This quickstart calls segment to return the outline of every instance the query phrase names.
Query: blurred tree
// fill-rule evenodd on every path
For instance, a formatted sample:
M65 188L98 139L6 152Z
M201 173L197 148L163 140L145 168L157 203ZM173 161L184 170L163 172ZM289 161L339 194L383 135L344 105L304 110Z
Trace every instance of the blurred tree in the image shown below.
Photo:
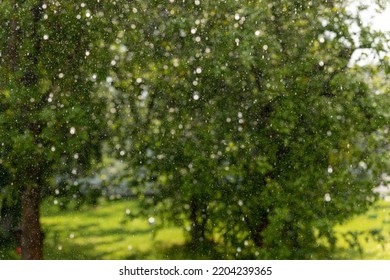
M366 210L375 198L371 190L378 182L385 160L380 152L388 133L380 100L384 95L374 95L366 81L365 75L371 75L370 69L350 64L352 54L362 48L370 48L379 53L387 43L382 35L363 25L358 15L347 12L346 1L133 1L127 9L131 16L126 17L113 50L117 56L109 88L112 93L108 118L117 137L112 139L114 149L119 158L128 160L136 171L141 186L153 186L154 198L149 206L165 220L173 221L189 231L190 242L196 246L207 240L226 244L226 256L237 257L297 258L308 257L319 246L317 239L322 236L334 245L333 226L353 215Z
M1 200L11 204L21 203L22 259L42 259L42 234L39 219L40 198L44 195L50 193L54 174L70 174L75 176L88 168L92 158L99 156L100 142L105 134L105 122L102 111L106 108L102 98L96 90L97 83L106 77L106 71L111 66L108 51L110 35L115 27L114 18L109 16L109 11L115 10L115 4L104 4L99 1L32 1L0 1L0 8L0 105L0 164L9 174L8 184L2 187Z

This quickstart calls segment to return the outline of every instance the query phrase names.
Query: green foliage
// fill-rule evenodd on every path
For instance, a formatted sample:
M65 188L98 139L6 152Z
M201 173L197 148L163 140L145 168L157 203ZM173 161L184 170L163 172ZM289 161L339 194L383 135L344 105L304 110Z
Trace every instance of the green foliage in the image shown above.
M388 60L385 56L380 67L362 67L351 64L352 55L361 48L372 48L378 55L387 48L386 36L362 24L359 16L348 13L345 1L152 1L66 1L31 1L0 1L0 168L9 178L1 186L1 200L18 201L21 191L39 185L43 195L55 193L64 202L81 197L77 176L87 172L94 158L99 158L103 141L107 141L109 153L126 163L125 178L133 186L132 193L138 194L144 208L166 223L175 223L188 233L189 248L204 247L214 243L223 244L225 258L308 258L318 246L317 237L325 237L332 248L337 241L332 227L354 215L363 212L376 200L371 188L380 182L380 174L387 166L383 154L388 139L387 84L366 77L388 71ZM94 203L103 190L92 187L84 198ZM64 183L54 189L55 177ZM116 182L123 180L120 174L111 178ZM358 237L350 234L350 241L353 245ZM353 34L352 25L360 29Z
M0 156L2 165L11 173L8 193L17 192L27 186L36 185L48 187L54 174L71 174L83 173L88 167L91 158L99 156L100 143L105 136L105 122L103 118L105 107L104 99L97 91L100 81L105 80L107 71L110 66L110 58L107 51L114 26L107 17L114 6L93 1L69 1L62 3L55 1L2 1L0 12L1 24L0 39L1 65L0 96L1 100L0 121ZM45 187L43 193L51 193Z
M119 32L116 48L118 57L109 88L113 94L111 105L112 130L118 135L113 144L120 158L129 161L133 168L146 170L145 182L152 186L156 196L147 205L163 217L190 231L190 242L197 244L203 240L218 240L226 245L226 255L235 257L288 258L306 258L316 247L316 232L334 244L333 226L353 215L365 211L375 198L371 187L379 182L379 174L385 166L381 151L388 136L386 128L387 118L380 107L382 96L375 96L365 78L371 69L350 65L351 56L355 51L369 43L384 40L367 28L361 29L361 39L354 38L349 28L360 19L348 13L342 1L323 2L281 1L276 2L232 1L201 1L197 4L192 2L135 1L131 19L125 22L128 31ZM380 45L372 43L379 51Z

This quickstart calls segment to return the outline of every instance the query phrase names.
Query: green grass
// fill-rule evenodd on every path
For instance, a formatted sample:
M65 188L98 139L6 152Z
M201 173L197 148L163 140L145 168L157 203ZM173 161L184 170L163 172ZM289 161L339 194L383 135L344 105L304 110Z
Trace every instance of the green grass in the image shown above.
M111 259L115 260L124 259L217 259L222 257L209 246L195 252L186 245L183 232L180 228L168 225L156 231L148 222L148 217L131 218L126 213L126 209L137 214L138 206L135 201L102 201L97 207L85 206L78 210L59 210L57 206L47 202L42 205L41 211L42 215L41 222L45 234L44 245L44 259ZM336 226L337 241L335 251L330 255L325 253L319 258L332 259L390 259L390 202L381 201L375 204L367 213L353 218L342 225ZM0 244L0 259L16 259L21 258L15 253L16 244ZM164 222L155 217L157 226ZM353 242L354 235L359 242L359 246ZM322 255L317 253L317 257Z
M165 227L156 231L154 226L149 225L147 217L139 218L131 218L126 214L126 210L134 211L137 207L135 202L131 201L104 201L96 207L85 208L78 211L61 211L50 205L45 205L42 209L42 217L41 221L45 235L45 248L44 253L45 259L163 259L172 257L167 253L171 247L183 245L185 240L181 229L174 227ZM156 226L162 222L156 218Z
M336 227L335 229L337 233L337 249L334 257L340 259L356 259L377 260L390 259L390 202L379 201L365 214L355 217L342 225ZM360 248L354 241L354 237L360 242Z

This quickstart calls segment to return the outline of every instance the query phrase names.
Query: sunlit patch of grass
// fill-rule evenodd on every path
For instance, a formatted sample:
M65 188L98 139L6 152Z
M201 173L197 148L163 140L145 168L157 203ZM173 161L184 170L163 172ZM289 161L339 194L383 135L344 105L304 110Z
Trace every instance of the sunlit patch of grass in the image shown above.
M345 259L371 259L375 260L386 259L390 259L390 202L379 201L365 214L358 216L343 224L335 228L338 239L337 246L338 250L334 253L336 258Z
M184 244L184 237L181 229L173 227L168 227L160 229L154 234L155 225L150 225L146 217L129 218L126 214L127 209L136 212L137 204L133 201L105 201L95 207L83 208L79 211L71 210L60 211L56 207L46 204L42 207L42 224L45 235L45 259L125 259L129 258L138 259L159 259L164 258L156 247L161 247L160 243L166 247L175 246Z

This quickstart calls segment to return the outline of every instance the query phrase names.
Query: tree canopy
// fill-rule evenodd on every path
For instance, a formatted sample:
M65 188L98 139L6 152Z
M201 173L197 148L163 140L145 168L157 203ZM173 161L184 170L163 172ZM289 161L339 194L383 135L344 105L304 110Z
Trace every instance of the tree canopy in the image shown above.
M55 175L65 175L75 178L90 167L91 159L99 156L103 144L107 146L109 154L127 163L128 169L124 176L131 179L133 191L139 194L144 206L166 222L174 222L188 232L189 242L194 246L213 243L224 244L222 251L227 258L308 258L319 245L318 239L322 237L334 245L333 226L366 209L376 199L372 189L379 181L386 164L383 153L388 136L388 115L383 106L389 93L375 94L370 77L386 69L386 58L379 67L353 65L350 58L357 50L369 48L379 53L385 51L388 44L384 35L363 24L359 16L348 11L346 1L140 1L118 1L107 3L92 0L83 2L33 1L1 1L0 60L0 147L1 169L9 176L1 194L22 203L22 231L32 227L36 229L22 240L26 258L40 258L40 253L29 255L29 248L40 248L39 197L51 193ZM144 196L146 188L153 196Z

